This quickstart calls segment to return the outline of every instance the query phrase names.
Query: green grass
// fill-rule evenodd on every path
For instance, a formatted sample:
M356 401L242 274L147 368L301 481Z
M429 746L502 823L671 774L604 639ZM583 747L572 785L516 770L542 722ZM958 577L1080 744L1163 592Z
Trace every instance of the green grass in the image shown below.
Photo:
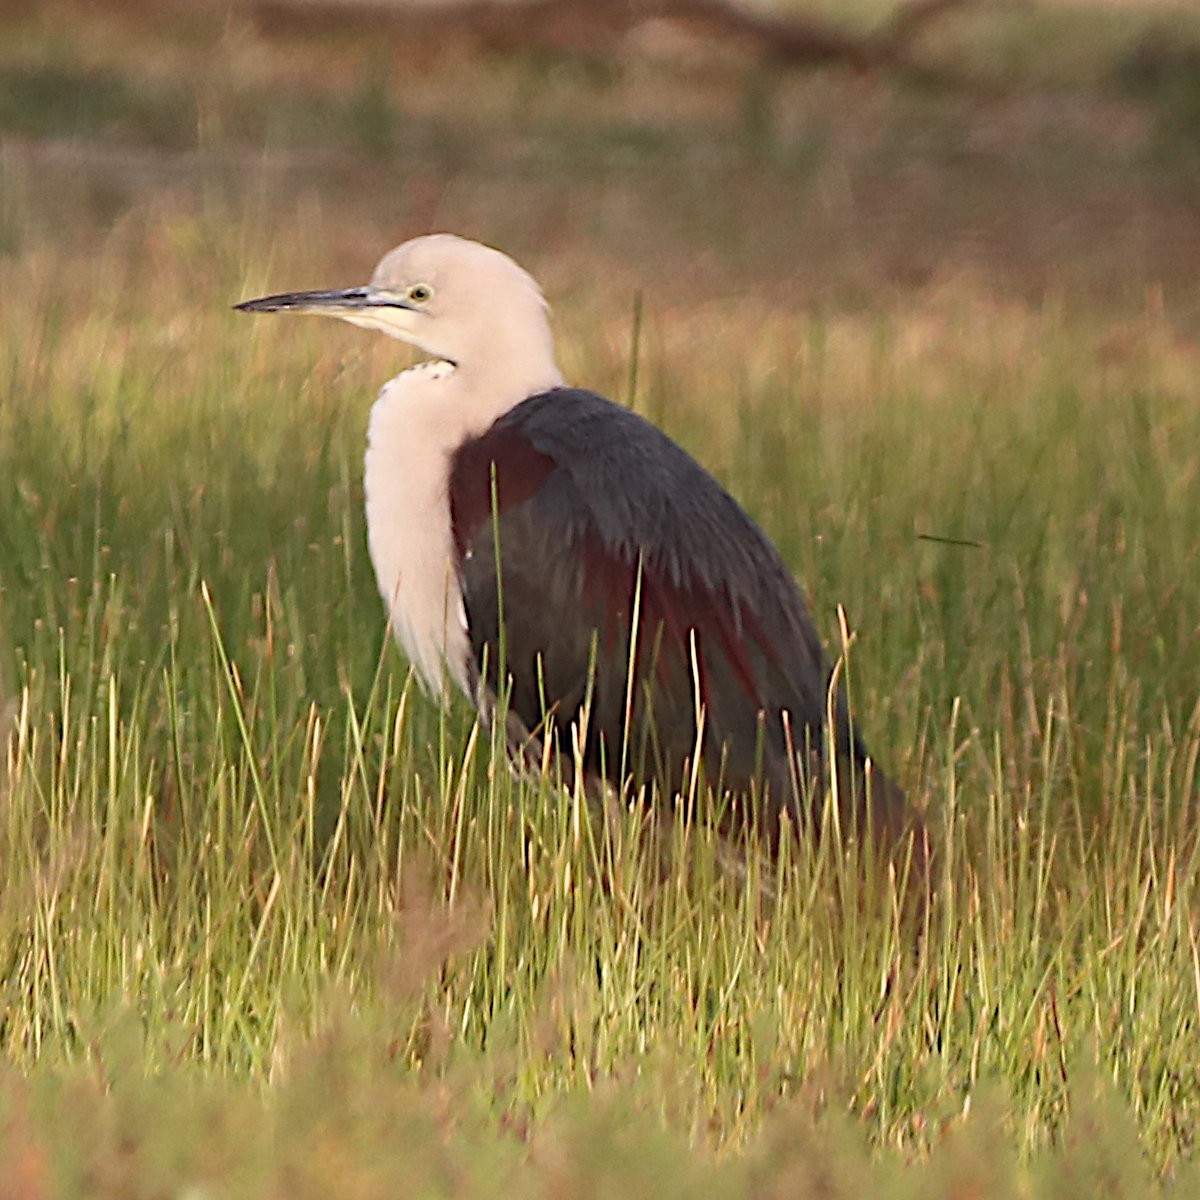
M639 402L722 474L785 549L832 640L841 604L854 631L852 690L876 751L927 809L940 851L935 896L919 933L903 923L890 892L871 892L855 846L800 846L765 889L730 872L706 827L676 826L672 868L661 878L637 813L601 828L569 794L515 781L463 706L444 718L419 693L387 639L364 548L359 485L364 410L397 353L338 327L242 318L226 309L307 244L307 230L276 232L270 262L245 251L253 227L177 226L151 213L82 260L47 245L7 260L0 298L0 629L14 724L0 811L0 1046L8 1063L11 1151L69 1162L53 1113L78 1107L119 1141L124 1122L188 1179L190 1143L176 1128L208 1116L232 1180L395 1155L396 1171L441 1168L388 1142L389 1120L442 1121L470 1167L427 1193L469 1195L481 1161L540 1176L542 1139L586 1142L600 1180L632 1155L671 1177L710 1168L738 1195L761 1154L780 1172L817 1170L814 1145L875 1148L831 1150L841 1172L949 1171L957 1138L989 1149L961 1160L1027 1183L1071 1152L1070 1120L1096 1120L1152 1174L1172 1178L1190 1159L1200 1105L1194 806L1200 737L1194 683L1199 415L1190 355L1152 309L1102 361L1088 327L1056 309L955 308L872 318L733 315L715 347L685 314L646 313ZM613 346L582 339L563 346L577 376L619 393L625 364ZM331 1145L316 1151L292 1126L315 1121ZM796 1123L810 1130L792 1151L779 1142ZM920 541L918 534L971 539L978 547ZM137 1124L162 1103L164 1128Z
M447 68L416 78L346 46L268 49L234 30L212 45L92 22L79 28L29 21L0 58L0 250L0 792L0 1196L754 1195L1051 1197L1196 1193L1194 1130L1200 1117L1200 952L1197 877L1200 402L1187 241L1170 238L1187 171L1155 175L1155 153L1098 147L1084 118L1065 135L1037 105L977 112L960 98L860 94L853 83L767 81L747 116L744 90L581 75L520 62L478 72L479 92ZM930 906L915 925L851 844L796 845L774 873L751 855L743 878L703 822L659 829L640 811L597 823L571 794L515 779L464 703L443 715L421 694L388 636L365 550L360 465L368 404L408 352L338 325L242 317L229 304L273 289L356 283L389 241L432 223L481 234L515 251L550 287L563 364L572 380L627 397L634 308L640 308L636 404L710 465L768 530L807 589L828 646L840 647L839 608L851 632L850 686L873 751L926 811L939 851ZM1014 289L1006 257L989 285L955 256L955 231L998 228L1014 213L1042 283ZM1106 241L1087 208L1098 180L1153 197ZM334 144L354 163L340 166L269 167L271 152ZM935 247L937 270L922 286L898 287L894 267ZM150 159L86 157L87 140L157 146ZM50 136L82 158L65 172L21 140ZM1094 264L1119 278L1119 304L1078 284ZM201 165L157 154L200 146ZM903 191L927 171L937 189Z

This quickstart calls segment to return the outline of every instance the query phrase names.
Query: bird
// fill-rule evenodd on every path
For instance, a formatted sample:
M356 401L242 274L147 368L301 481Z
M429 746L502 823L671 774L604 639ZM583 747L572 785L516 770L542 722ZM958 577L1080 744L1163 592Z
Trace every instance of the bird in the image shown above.
M786 826L819 832L827 797L833 795L841 823L867 829L889 850L922 833L920 816L901 789L871 761L799 586L770 539L712 474L657 426L617 402L567 384L557 364L547 302L536 280L501 250L452 234L435 232L410 239L384 255L367 286L268 295L234 305L239 310L332 316L412 345L428 357L385 383L369 415L364 481L368 548L391 629L427 691L444 704L458 688L489 724L501 718L512 761L526 768L552 765L571 786L580 776L591 794L679 797L703 782L721 828L756 828L776 847Z

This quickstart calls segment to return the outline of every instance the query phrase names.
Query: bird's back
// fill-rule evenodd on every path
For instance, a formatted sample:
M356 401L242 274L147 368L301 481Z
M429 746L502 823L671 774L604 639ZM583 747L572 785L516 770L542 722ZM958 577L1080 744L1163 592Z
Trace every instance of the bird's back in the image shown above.
M782 809L807 824L810 798L822 770L830 669L799 590L774 546L725 489L668 436L634 413L587 391L560 388L526 399L454 454L450 479L451 514L475 673L492 695L506 676L510 683L509 708L525 729L541 736L550 718L559 735L573 724L586 726L581 742L584 769L609 780L685 788L700 748L708 783L719 790L765 798L771 822ZM860 778L865 755L839 696L833 704L837 752ZM903 805L903 794L893 788L886 805Z

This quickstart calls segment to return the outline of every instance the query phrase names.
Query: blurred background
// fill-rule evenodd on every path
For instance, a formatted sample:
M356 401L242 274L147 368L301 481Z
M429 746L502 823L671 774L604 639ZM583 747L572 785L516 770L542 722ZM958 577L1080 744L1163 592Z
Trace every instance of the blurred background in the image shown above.
M966 289L997 299L1039 302L1051 295L1108 312L1142 310L1149 286L1168 304L1194 306L1200 249L1200 8L1189 0L608 0L114 0L89 3L0 0L0 249L77 239L82 248L137 214L178 221L174 236L188 238L187 217L237 217L261 253L271 231L300 231L312 258L277 272L273 282L289 286L360 279L384 247L423 230L450 229L501 244L558 289L601 289L625 300L635 286L660 306L734 295L771 304L874 308Z

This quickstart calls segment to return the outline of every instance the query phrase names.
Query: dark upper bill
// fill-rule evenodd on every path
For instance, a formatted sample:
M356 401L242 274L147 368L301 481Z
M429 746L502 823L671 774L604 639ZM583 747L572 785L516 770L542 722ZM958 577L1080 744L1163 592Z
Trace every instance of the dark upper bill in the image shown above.
M412 307L401 297L370 286L363 286L350 289L283 293L241 302L233 306L236 310L250 312L274 312L278 311L305 312L331 312L379 307L408 308Z

